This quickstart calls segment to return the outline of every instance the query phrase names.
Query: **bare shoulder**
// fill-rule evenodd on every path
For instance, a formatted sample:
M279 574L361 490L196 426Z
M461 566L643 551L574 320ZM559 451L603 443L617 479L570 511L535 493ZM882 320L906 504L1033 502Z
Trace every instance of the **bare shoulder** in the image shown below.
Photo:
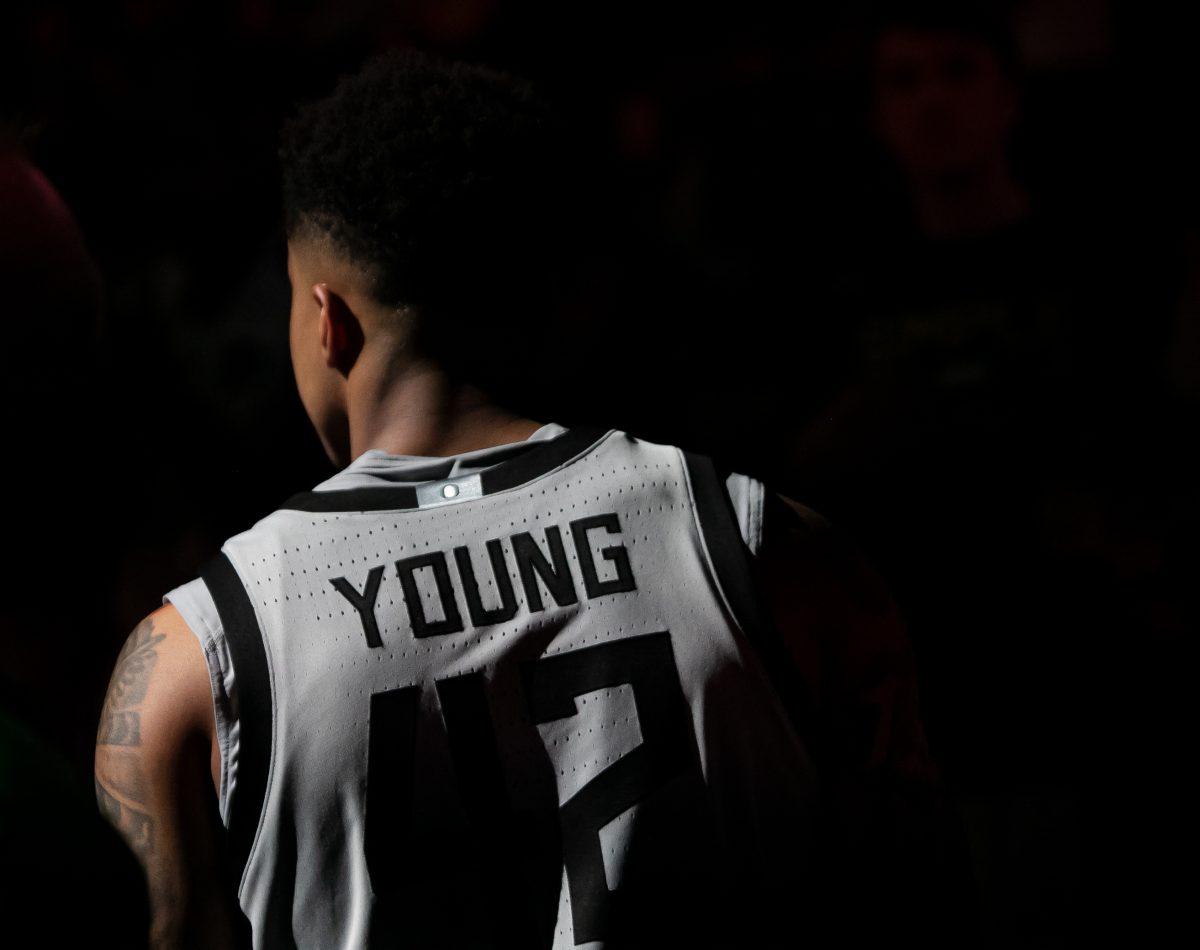
M169 604L156 610L141 621L129 635L116 660L101 716L97 738L97 746L139 747L178 735L212 732L207 668L199 642L175 607Z
M103 814L121 833L144 864L153 852L155 831L153 813L162 803L163 791L171 785L184 748L210 750L212 731L212 713L206 666L200 644L176 609L168 604L144 618L129 635L117 657L100 716L96 739L95 778L97 802Z
M156 609L133 629L117 657L97 730L95 761L95 790L99 809L125 840L146 871L152 914L152 946L179 947L195 886L192 880L199 867L211 864L194 859L187 841L196 839L188 824L208 819L204 834L212 837L214 824L207 816L213 796L207 785L214 761L213 722L206 662L199 642L173 605Z
M826 519L811 508L785 495L779 494L775 496L792 512L800 524L812 530L830 530L830 525Z
M862 611L891 614L895 611L895 605L885 582L852 540L842 531L815 510L782 494L769 495L764 506L763 545L764 566L768 574L783 571L790 575L789 587L794 589L799 578L795 572L801 572L808 581L807 586L819 588L823 598L841 598L847 606Z

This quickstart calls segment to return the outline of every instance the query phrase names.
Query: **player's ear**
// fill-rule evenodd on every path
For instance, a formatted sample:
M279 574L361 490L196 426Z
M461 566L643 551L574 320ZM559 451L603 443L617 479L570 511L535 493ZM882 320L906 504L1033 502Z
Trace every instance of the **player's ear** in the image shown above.
M320 308L318 323L321 349L327 366L336 370L344 376L348 374L361 352L364 338L360 322L343 298L322 282L312 287L313 298Z

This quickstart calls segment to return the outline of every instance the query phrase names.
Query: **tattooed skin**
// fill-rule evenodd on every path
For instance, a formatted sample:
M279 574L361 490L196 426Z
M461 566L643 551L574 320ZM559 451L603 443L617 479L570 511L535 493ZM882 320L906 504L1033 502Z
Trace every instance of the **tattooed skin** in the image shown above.
M103 815L121 835L134 853L146 872L154 918L153 945L170 945L170 937L164 930L169 929L173 920L171 909L176 902L172 887L163 874L156 844L156 823L150 812L149 789L142 763L140 706L146 698L152 672L158 658L156 647L166 636L155 632L152 620L147 618L130 634L119 656L108 689L98 731L95 782L97 803Z
M100 759L95 780L97 801L102 812L111 824L120 832L143 865L147 865L154 852L154 825L152 817L137 806L144 804L147 798L143 773L137 757L128 753L113 752Z
M157 659L155 648L165 635L154 633L153 622L147 617L127 640L118 658L102 712L97 743L107 745L136 746L140 745L140 715L136 708L145 698L151 672Z

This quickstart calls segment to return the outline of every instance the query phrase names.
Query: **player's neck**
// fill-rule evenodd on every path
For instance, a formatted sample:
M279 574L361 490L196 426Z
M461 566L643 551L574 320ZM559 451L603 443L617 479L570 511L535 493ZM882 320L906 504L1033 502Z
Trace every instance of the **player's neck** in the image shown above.
M442 457L523 440L539 428L541 424L494 405L479 389L466 385L452 383L435 364L422 363L407 368L402 374L385 382L365 380L351 392L348 409L351 458L357 458L370 448L399 455Z

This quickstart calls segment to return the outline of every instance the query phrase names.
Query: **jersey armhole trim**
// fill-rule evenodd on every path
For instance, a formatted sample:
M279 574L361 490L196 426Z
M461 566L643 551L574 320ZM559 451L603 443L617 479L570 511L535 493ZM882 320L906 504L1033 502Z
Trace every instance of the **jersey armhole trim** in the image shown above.
M223 826L228 827L228 799L236 770L237 718L230 695L236 692L236 685L230 681L233 674L228 645L218 616L213 616L216 610L214 603L209 610L202 598L211 602L211 594L201 578L197 579L168 591L162 598L164 604L173 606L201 647L209 678L215 733L220 756L220 779L218 785L218 804Z
M253 606L233 564L222 551L201 572L201 576L215 603L229 649L237 684L240 739L237 784L230 802L227 826L235 880L242 881L256 839L264 810L273 746L273 706L269 670L263 638Z
M691 486L698 522L717 578L735 619L751 641L760 640L763 620L749 567L749 551L744 540L724 480L719 476L711 459L681 450Z
M734 617L747 639L799 738L806 748L811 734L811 698L778 631L763 609L751 569L753 555L742 536L737 516L726 488L726 481L709 458L680 450L691 486L697 521L718 583Z

